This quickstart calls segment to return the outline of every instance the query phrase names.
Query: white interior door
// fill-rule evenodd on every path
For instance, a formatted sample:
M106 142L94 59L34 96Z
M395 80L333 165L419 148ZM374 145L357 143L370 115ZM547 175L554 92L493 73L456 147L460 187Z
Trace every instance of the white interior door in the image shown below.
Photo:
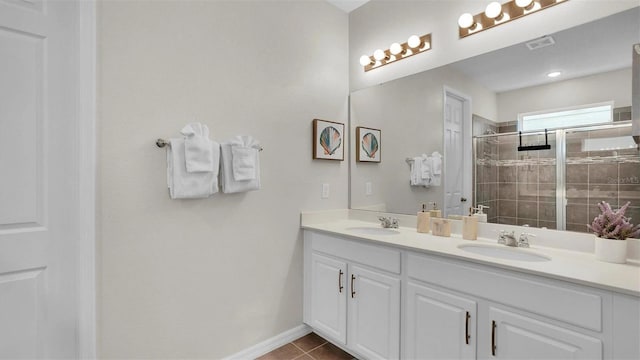
M449 91L445 91L444 122L444 171L444 197L444 216L455 214L461 215L465 213L466 199L464 195L464 148L463 136L465 113L465 99L453 94Z
M0 0L0 358L77 358L76 250L78 235L78 219L77 102L77 78L75 73L77 48L77 3L72 1Z

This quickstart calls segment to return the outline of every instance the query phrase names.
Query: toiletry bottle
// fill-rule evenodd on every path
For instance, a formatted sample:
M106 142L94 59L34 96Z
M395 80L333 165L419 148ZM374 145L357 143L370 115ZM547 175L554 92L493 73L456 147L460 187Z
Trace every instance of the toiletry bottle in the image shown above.
M433 207L434 208L429 211L431 219L432 218L440 218L442 217L441 210L437 209L437 203L435 202L430 202L430 205L431 203Z
M462 217L463 225L463 231L462 235L463 239L470 240L477 240L477 226L479 218L474 216L473 212L474 208L469 208L469 216Z
M430 229L430 214L426 209L426 204L422 204L422 211L418 212L417 215L417 232L420 233L429 233Z
M476 213L472 215L476 217L477 217L479 222L483 222L486 223L487 221L487 214L483 212L484 209L488 209L490 207L482 205L478 205L476 209Z

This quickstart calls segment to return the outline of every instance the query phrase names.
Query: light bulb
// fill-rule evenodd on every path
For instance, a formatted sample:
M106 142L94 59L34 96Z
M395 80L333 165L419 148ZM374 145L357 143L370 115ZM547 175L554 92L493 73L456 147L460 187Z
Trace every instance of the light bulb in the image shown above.
M430 44L429 42L425 42L423 49L426 50L430 49Z
M547 74L548 77L553 78L557 77L561 75L561 72L557 71L553 71L555 72L551 72Z
M400 54L402 53L404 49L403 48L399 43L394 43L390 45L390 50L391 54L396 55Z
M458 25L462 28L466 29L467 28L471 28L474 26L475 22L472 14L468 13L464 13L459 17L458 21Z
M516 0L515 2L516 6L521 7L519 8L524 8L528 10L531 8L534 1L535 0Z
M369 56L367 55L362 55L359 60L361 65L364 66L370 65L372 62Z
M379 49L378 49L376 50L375 50L373 55L376 60L381 61L385 59L387 57L383 50Z
M497 19L499 20L502 16L502 5L498 2L492 2L487 5L487 6L485 10L485 15L489 18L493 19Z
M407 44L410 48L414 49L420 47L422 44L422 42L420 38L416 35L413 35L408 38Z

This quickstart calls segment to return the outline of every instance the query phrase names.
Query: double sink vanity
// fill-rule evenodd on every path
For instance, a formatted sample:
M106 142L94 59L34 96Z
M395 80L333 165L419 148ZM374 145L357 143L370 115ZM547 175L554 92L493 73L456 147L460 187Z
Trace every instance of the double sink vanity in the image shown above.
M637 260L639 244L634 239L630 245L631 259L625 264L610 264L595 260L591 235L540 229L525 229L535 235L529 249L496 244L500 230L522 232L523 228L480 223L478 241L462 240L460 221L453 220L452 237L441 237L415 232L415 217L402 215L398 229L382 228L377 222L377 214L369 211L341 210L302 214L301 222L304 233L304 322L316 332L361 359L517 359L640 359L640 268Z

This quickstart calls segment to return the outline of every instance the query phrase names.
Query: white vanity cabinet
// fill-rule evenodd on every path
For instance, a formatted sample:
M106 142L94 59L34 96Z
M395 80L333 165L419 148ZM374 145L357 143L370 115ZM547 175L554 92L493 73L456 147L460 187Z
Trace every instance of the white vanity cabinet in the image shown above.
M353 239L306 230L305 235L305 292L304 321L316 331L360 358L413 359L640 359L640 298L565 281L502 268L496 266L443 255L436 255L380 242Z
M305 232L305 300L304 321L320 334L363 358L372 359L398 359L400 354L400 251L377 247L352 241L340 239L317 233Z
M476 359L476 335L477 301L434 288L426 284L414 281L409 281L406 290L405 312L404 319L404 348L403 357L409 359Z

